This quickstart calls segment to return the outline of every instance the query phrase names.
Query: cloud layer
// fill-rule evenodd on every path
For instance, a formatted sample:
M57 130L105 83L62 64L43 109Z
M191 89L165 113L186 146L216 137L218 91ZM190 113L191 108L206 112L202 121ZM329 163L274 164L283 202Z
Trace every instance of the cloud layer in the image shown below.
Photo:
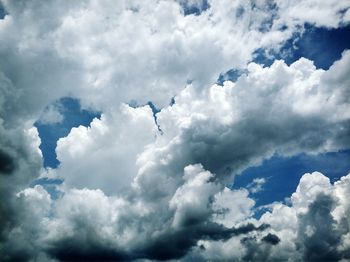
M110 261L144 259L158 260L181 259L185 261L202 260L270 261L277 260L313 261L350 259L349 207L350 175L345 176L333 184L321 173L304 174L288 203L272 203L259 219L254 216L255 202L249 193L259 191L267 178L261 178L245 189L232 190L227 187L246 168L257 165L274 155L290 156L302 153L313 154L350 149L350 51L345 50L341 58L327 70L317 69L312 61L302 58L288 66L283 60L277 60L268 68L253 62L256 50L278 51L286 41L301 34L306 23L320 27L335 28L347 25L350 21L348 1L329 1L323 3L307 0L293 2L279 1L151 1L85 1L79 2L3 1L6 15L0 22L0 192L2 201L0 205L0 255L6 261ZM68 136L58 140L56 151L60 164L57 169L43 169L39 135L33 124L37 121L47 124L60 122L64 118L55 107L55 102L66 96L78 98L84 108L102 112L101 119L95 118L89 127L80 126L71 130ZM54 197L48 188L32 183L39 177L47 179L61 179L64 183L54 185L59 197ZM219 76L231 69L242 72L237 80L214 84ZM149 100L161 108L155 119Z

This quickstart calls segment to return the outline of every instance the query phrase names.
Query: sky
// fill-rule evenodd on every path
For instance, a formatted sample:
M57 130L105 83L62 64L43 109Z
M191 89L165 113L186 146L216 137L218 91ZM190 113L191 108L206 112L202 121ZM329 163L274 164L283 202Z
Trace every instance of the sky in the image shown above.
M0 261L221 261L350 261L350 63L350 3L346 0L315 1L311 0L282 1L278 0L230 0L62 1L22 1L0 0L0 198L0 226Z

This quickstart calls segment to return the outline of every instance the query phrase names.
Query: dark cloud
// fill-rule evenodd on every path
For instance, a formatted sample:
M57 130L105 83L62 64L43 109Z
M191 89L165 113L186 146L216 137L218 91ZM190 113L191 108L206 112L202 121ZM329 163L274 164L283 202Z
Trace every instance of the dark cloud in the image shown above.
M271 226L267 224L263 224L259 226L255 226L254 224L250 223L247 224L239 227L226 228L215 224L217 226L210 227L205 231L204 232L207 237L212 240L226 240L234 236L245 234L247 234L254 231L261 231L265 230Z
M269 233L269 234L263 237L262 240L263 241L267 243L269 243L273 245L277 245L280 241L280 238L276 235Z
M6 153L1 150L0 151L0 174L3 174L8 175L12 173L15 169L15 163L12 157Z
M3 203L4 201L0 204L0 253L1 261L8 262L14 262L18 261L20 262L29 261L39 251L35 243L35 235L37 234L37 230L32 227L33 231L29 235L25 228L31 227L31 223L35 224L34 222L28 223L28 220L26 218L25 208L20 201L17 200L16 197L9 192L6 192L6 203ZM3 196L5 195L1 194L1 200ZM30 212L27 211L30 217Z
M79 239L79 238L62 239L62 240L58 242L52 243L51 247L47 249L49 255L62 261L70 262L77 261L121 261L132 260L125 252L116 250L113 246L109 246L104 243L99 239L92 240L88 235L86 238Z
M243 260L246 261L269 261L270 254L271 250L271 246L277 245L280 241L279 237L273 234L270 233L260 239L262 240L260 242L257 237L258 236L244 237L241 240L241 244L245 247L246 251L244 257L243 255Z
M249 223L245 225L238 227L227 228L219 224L206 222L198 225L194 225L183 228L179 230L168 230L156 237L149 236L146 242L140 245L130 246L129 250L121 249L116 248L116 244L105 240L95 231L91 225L84 224L84 222L77 222L72 237L63 238L58 241L50 242L46 251L53 257L63 261L122 261L138 259L150 259L161 260L178 259L183 257L196 245L197 241L201 239L218 241L219 240L225 241L235 236L247 234L251 232L256 232L263 231L269 227L266 223L258 226Z
M262 244L257 242L257 238L255 237L245 237L241 239L241 244L245 247L246 251L244 256L243 257L243 261L268 261L268 259L270 251L270 245Z
M262 231L268 228L270 225L264 224L256 226L251 223L238 227L227 228L219 224L206 222L200 225L188 227L170 234L168 233L154 241L150 246L145 248L146 252L140 257L143 258L156 259L163 260L180 258L187 254L190 249L194 247L197 241L202 239L209 240L220 241L218 240L226 241L231 238L240 235L248 234L248 233L256 231Z
M30 236L23 233L22 229L18 228L25 220L25 215L24 208L21 203L17 198L16 193L24 187L28 186L29 182L39 174L41 159L36 148L33 151L31 136L23 130L16 128L5 128L2 124L2 119L0 119L0 183L0 257L5 261L27 261L32 254L31 242L26 238Z
M314 202L311 203L307 213L301 216L299 220L298 240L299 248L303 253L303 257L305 261L338 261L342 259L350 259L349 250L345 251L340 251L339 249L341 242L341 237L350 231L347 224L343 225L336 222L331 213L334 209L336 204L332 196L323 193L318 195Z

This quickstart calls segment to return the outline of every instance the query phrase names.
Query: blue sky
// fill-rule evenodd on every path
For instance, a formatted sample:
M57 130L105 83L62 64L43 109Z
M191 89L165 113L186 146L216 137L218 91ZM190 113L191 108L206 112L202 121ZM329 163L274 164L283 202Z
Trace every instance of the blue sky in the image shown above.
M285 43L280 52L276 53L272 52L269 56L264 55L266 50L261 49L255 52L254 56L255 56L254 62L261 64L265 66L269 66L277 59L282 59L289 65L302 57L312 60L317 68L321 68L326 70L332 65L334 61L339 60L343 51L350 48L350 26L346 26L335 29L321 28L315 27L310 25L306 25L304 31L301 33L295 34L295 37L290 39ZM218 83L221 84L226 80L230 80L234 81L244 72L232 69L220 75L218 79Z
M288 40L282 48L282 50L270 58L265 56L263 50L259 50L256 54L255 62L268 66L276 59L283 59L288 64L290 64L302 57L312 60L317 68L327 69L332 65L334 61L339 60L343 51L350 48L350 26L341 27L336 29L319 28L306 24L304 31L301 35L296 34L294 38Z
M256 193L252 193L252 197L255 199L258 206L262 205L266 205L275 201L283 201L293 193L303 174L317 171L322 173L329 177L332 183L336 181L350 170L350 153L349 149L344 151L327 153L316 155L307 155L303 154L287 158L276 156L274 156L270 159L265 161L259 166L249 168L236 177L232 188L244 188L256 178L266 177L266 184L264 184L262 190Z
M44 167L48 167L55 168L58 166L59 162L56 157L55 148L56 148L58 139L67 136L72 128L82 125L87 127L95 117L99 118L101 114L90 111L83 109L81 109L80 105L79 100L72 98L67 97L61 99L55 103L59 109L60 112L63 116L63 121L58 123L50 124L42 123L38 122L34 124L37 128L41 139L41 143L40 148L43 154Z

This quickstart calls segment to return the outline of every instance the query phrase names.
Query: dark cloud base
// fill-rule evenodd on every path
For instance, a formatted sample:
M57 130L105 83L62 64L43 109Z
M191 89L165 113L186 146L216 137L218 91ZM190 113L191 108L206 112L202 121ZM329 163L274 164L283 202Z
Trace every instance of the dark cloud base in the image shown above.
M81 230L85 229L84 234L75 234L81 236L81 238L64 238L58 242L50 243L49 247L46 251L51 257L59 259L61 261L126 261L138 259L164 260L175 259L181 259L196 245L197 241L201 239L219 241L226 241L233 237L247 234L251 232L259 232L267 229L270 225L263 224L258 227L250 223L236 228L226 228L218 224L206 222L202 224L190 226L177 231L171 232L168 231L155 239L150 238L149 244L145 244L142 248L130 251L121 250L119 251L113 247L112 243L107 243L97 237L93 230L85 230L88 228L81 226ZM268 236L274 240L276 236Z
M9 175L14 172L15 168L15 162L13 158L11 156L4 152L0 150L0 174L7 175Z

